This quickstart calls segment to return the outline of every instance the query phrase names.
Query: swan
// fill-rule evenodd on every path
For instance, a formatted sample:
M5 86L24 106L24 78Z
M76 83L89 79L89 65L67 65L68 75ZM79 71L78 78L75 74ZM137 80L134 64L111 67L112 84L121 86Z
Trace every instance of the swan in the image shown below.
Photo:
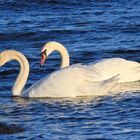
M29 97L33 98L54 97L54 98L61 97L75 97L79 96L100 95L104 95L106 94L114 87L118 80L117 76L109 78L110 79L100 81L96 79L100 79L100 74L98 74L98 71L91 69L88 67L84 65L80 64L72 65L70 66L54 72L48 76L46 76L32 85L32 86L25 90L23 90L24 87L26 83L29 73L29 64L25 56L21 53L17 51L13 50L7 50L0 53L0 66L2 66L9 61L14 60L18 61L20 65L20 71L15 83L12 89L12 92L13 96ZM68 66L68 62L63 62L61 67ZM65 56L63 56L63 59L65 59ZM43 55L45 53L44 51L42 55Z
M116 76L114 75L119 75L118 78L119 78L118 83L123 83L128 82L139 81L140 79L140 63L134 61L130 61L120 58L107 58L109 59L104 59L99 61L99 62L89 64L88 66L94 70L95 69L99 71L100 75L96 80L103 80L108 79L111 77ZM61 57L61 68L68 67L70 63L69 59L69 55L66 49L61 43L53 41L46 43L43 47L41 51L41 60L40 64L43 65L46 59L53 51L57 51L60 53Z

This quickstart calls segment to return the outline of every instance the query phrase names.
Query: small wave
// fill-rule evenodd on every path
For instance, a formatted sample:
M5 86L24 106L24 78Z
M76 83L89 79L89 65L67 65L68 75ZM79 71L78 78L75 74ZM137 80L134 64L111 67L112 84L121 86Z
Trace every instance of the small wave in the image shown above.
M140 31L140 24L135 24L137 25L129 25L126 27L121 29L122 32L125 33L139 33Z
M110 53L115 54L125 54L123 55L128 54L135 54L139 53L139 50L129 50L125 49L127 50L120 49L116 49L118 50L114 50L110 51Z
M7 76L5 75L11 74L9 75L17 73L19 71L15 69L10 69L8 70L0 71L0 77Z

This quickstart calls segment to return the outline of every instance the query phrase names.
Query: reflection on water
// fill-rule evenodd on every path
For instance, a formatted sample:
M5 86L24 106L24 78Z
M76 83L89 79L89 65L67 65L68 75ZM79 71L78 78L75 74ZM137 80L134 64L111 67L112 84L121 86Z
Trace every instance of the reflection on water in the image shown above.
M140 81L135 81L137 82L132 82L122 83L118 84L115 86L114 87L111 91L111 92L116 93L123 92L121 93L125 92L123 93L128 92L137 92L135 91L140 92Z

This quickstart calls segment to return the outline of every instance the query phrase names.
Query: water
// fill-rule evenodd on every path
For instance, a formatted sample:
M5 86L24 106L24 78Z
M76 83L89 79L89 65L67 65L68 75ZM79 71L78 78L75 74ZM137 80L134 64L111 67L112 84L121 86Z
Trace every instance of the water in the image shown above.
M99 60L103 58L120 57L140 62L140 47L139 43L140 37L140 4L139 0L128 1L128 0L121 1L117 0L73 0L69 1L65 0L35 0L24 0L20 2L16 0L1 0L0 3L0 52L4 50L11 49L17 50L25 54L30 64L30 75L26 86L27 88L32 84L47 74L59 69L60 60L60 56L56 53L50 56L42 69L39 65L40 59L39 54L43 44L49 41L59 41L68 49L71 59L71 64L78 63L88 63ZM69 99L38 99L38 100L18 98L12 98L11 91L12 86L19 71L19 64L13 60L0 69L0 123L4 123L6 125L17 125L25 130L19 133L11 134L1 134L0 139L42 139L72 139L76 140L81 139L85 140L96 139L125 139L140 140L140 121L139 117L140 113L140 106L139 102L140 98L140 92L127 92L115 95L101 97Z

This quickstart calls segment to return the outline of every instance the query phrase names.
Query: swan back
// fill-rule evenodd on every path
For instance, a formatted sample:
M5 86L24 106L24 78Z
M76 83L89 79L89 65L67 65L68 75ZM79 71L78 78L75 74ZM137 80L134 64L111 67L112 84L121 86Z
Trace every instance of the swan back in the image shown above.
M120 58L110 58L108 59L104 59L94 64L89 65L93 68L95 68L99 70L102 76L102 80L106 79L113 76L114 75L119 75L119 80L118 82L120 83L132 81L136 81L140 80L140 63L132 61L130 61Z

